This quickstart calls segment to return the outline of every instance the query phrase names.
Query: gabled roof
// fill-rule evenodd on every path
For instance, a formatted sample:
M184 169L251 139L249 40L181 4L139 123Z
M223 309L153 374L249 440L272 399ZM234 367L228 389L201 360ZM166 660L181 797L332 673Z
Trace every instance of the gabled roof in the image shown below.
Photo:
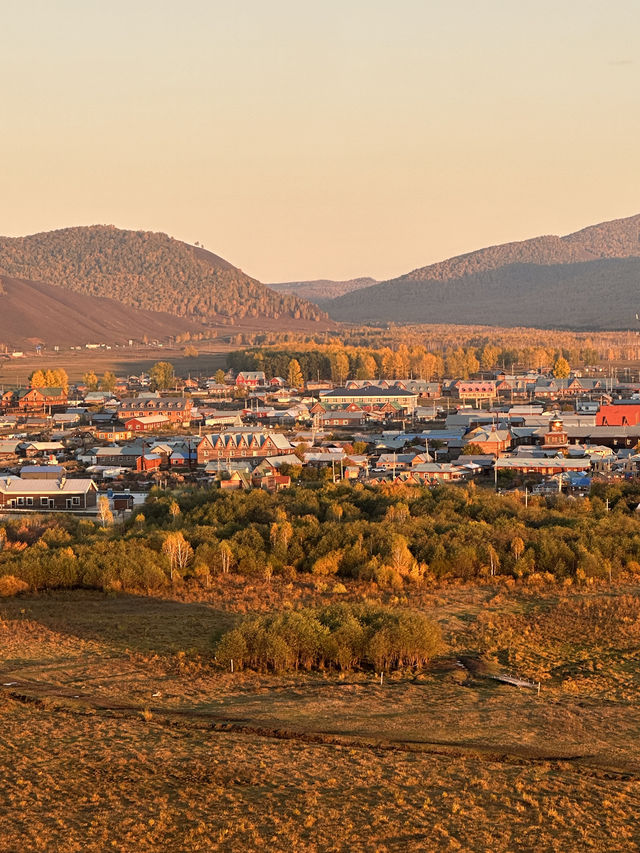
M47 480L30 479L24 480L18 477L0 478L0 492L7 494L49 494L53 492L68 493L85 493L91 490L98 490L92 479L73 479Z
M329 391L320 391L321 400L345 397L361 398L369 396L374 397L417 397L416 392L403 389L395 386L388 387L370 386L368 385L362 388L336 388Z

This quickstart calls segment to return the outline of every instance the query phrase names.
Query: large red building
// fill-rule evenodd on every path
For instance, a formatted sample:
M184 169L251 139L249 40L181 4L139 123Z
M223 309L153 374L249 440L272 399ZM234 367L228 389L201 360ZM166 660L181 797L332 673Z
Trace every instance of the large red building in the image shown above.
M640 400L615 400L610 403L601 405L599 410L596 415L596 426L635 426L640 424Z

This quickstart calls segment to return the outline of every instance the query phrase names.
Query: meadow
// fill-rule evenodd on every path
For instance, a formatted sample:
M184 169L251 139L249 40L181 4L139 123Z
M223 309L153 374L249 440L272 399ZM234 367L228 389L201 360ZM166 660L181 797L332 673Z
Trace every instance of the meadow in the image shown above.
M277 673L231 672L212 659L213 640L251 612L299 605L318 606L345 599L395 606L396 593L349 581L339 597L313 580L252 580L232 574L219 578L214 591L183 589L158 597L75 589L18 595L0 602L2 765L0 828L4 851L252 850L637 850L637 814L640 803L639 714L640 588L634 584L575 586L517 582L504 578L487 585L450 584L414 591L410 604L440 625L446 645L428 667L396 669L381 681L375 671ZM540 691L510 687L487 676L505 671L542 684Z

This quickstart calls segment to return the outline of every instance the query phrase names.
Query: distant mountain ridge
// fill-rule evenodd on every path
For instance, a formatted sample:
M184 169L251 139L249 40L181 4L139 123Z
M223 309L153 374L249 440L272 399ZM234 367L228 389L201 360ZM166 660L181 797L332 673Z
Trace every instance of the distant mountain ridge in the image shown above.
M213 319L217 317L321 320L326 317L317 306L292 294L278 294L213 253L172 238L162 233L123 230L112 226L95 225L63 229L16 238L0 237L0 273L15 279L45 282L83 294L108 297L136 308L164 312L195 319Z
M582 328L626 328L630 326L629 313L634 319L640 297L640 215L598 224L563 237L547 236L489 247L417 269L398 278L338 297L329 304L333 319L354 322L374 321L415 322L490 322L497 325L519 325Z
M377 280L370 277L363 277L341 281L323 279L317 280L277 283L268 285L271 289L281 293L292 293L309 300L326 309L332 300L344 294L378 284Z

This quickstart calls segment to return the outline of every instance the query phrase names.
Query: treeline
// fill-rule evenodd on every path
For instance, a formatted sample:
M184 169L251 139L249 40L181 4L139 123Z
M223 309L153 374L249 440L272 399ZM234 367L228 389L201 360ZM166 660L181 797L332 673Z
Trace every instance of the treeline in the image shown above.
M10 576L33 590L69 587L154 591L173 584L210 588L218 576L232 573L257 580L311 578L328 588L352 580L388 589L409 591L420 585L452 581L485 582L491 578L541 578L564 583L614 577L624 572L640 575L640 519L635 511L640 501L640 484L595 485L591 498L575 500L561 496L530 498L527 508L519 497L502 496L467 485L463 487L377 486L325 483L320 472L318 478L273 495L260 491L226 493L216 489L185 487L173 492L153 490L141 514L117 529L68 516L34 516L8 520L0 531L0 577Z
M322 608L293 611L249 618L221 637L214 650L220 664L240 669L247 667L262 671L329 669L349 670L374 667L378 671L408 666L423 667L442 648L440 628L421 613L404 609L342 603Z
M311 334L289 331L244 332L230 337L236 346L265 347L302 351L332 347L353 347L375 351L387 347L394 351L403 343L410 348L420 346L433 353L442 355L460 348L481 351L488 345L498 347L497 365L503 367L534 368L541 365L549 365L561 355L573 365L577 366L621 359L637 359L640 355L640 344L637 335L627 332L571 332L564 330L543 330L532 328L517 328L443 324L401 325L390 323L383 326L351 326L341 329Z
M380 378L389 380L413 378L428 381L450 378L466 379L480 371L488 371L502 366L511 371L520 353L502 349L492 343L485 343L481 346L448 347L442 353L429 351L423 346L400 343L394 348L383 346L378 349L330 344L298 349L278 347L234 351L228 355L228 365L236 370L264 370L267 377L286 376L292 360L296 360L300 366L305 381L323 379L341 383L348 379L363 379ZM563 358L570 365L569 357L581 356L561 349L555 350L539 347L526 356L527 364L534 368L551 368Z
M109 297L138 308L204 318L221 315L234 319L265 316L270 318L319 319L326 316L317 306L293 295L276 293L216 256L159 233L121 230L111 226L92 226L65 229L18 238L0 238L0 272L14 277L43 281L89 295Z

